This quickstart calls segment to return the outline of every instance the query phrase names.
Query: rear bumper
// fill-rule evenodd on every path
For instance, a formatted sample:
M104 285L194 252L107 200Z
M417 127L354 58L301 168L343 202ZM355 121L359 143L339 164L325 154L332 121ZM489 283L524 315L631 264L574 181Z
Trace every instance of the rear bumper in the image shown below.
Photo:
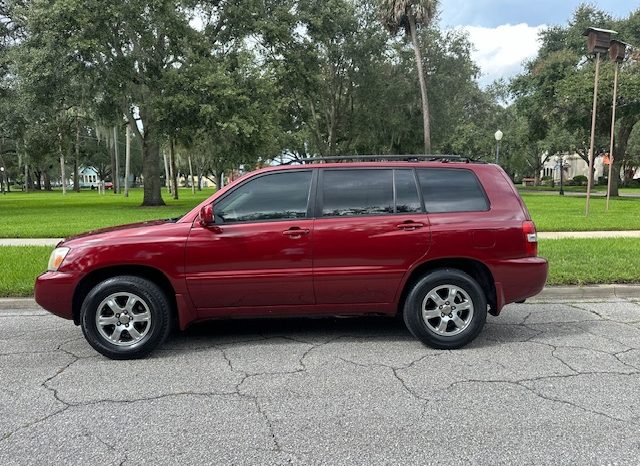
M73 319L72 299L77 279L74 275L62 272L45 272L36 279L35 288L35 299L38 304L46 310L60 317L67 319Z
M548 263L546 259L539 257L531 257L527 258L505 260L492 264L492 270L496 287L497 307L498 313L507 304L523 300L539 294L544 287L548 273Z

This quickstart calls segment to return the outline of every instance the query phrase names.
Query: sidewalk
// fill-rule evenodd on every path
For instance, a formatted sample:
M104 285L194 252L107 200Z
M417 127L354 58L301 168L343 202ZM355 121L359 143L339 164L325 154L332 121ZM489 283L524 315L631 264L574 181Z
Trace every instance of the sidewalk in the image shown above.
M629 231L587 231L565 232L538 232L538 238L546 240L554 239L573 238L581 239L582 238L612 238L617 237L636 238L640 238L640 230L631 230ZM55 247L63 238L0 238L0 246L46 246Z
M554 196L559 196L559 191L534 190L528 189L518 189L519 193L523 194L536 194ZM565 191L565 196L580 197L586 197L586 192L581 192ZM640 198L640 193L634 192L632 193L620 193L618 197ZM606 191L592 191L591 194L592 197L606 197Z
M48 246L55 247L63 238L0 238L0 246Z
M538 239L552 239L575 238L612 238L617 237L636 238L640 238L640 230L632 230L628 231L585 231L563 232L538 232Z

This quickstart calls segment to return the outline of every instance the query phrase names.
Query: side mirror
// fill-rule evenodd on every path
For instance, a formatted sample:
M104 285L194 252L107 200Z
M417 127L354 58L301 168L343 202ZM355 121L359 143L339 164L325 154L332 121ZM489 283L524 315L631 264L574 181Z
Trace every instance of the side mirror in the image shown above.
M199 222L202 227L207 227L213 224L214 222L213 208L211 204L207 204L200 209Z

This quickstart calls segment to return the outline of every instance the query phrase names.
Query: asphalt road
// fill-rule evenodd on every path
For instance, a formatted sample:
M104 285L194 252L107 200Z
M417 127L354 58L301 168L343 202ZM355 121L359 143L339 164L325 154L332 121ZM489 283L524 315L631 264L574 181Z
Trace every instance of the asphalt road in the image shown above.
M385 320L336 320L240 321L202 325L174 337L147 360L115 362L98 355L85 343L78 327L36 309L0 310L0 465L27 464L381 464L445 463L450 464L637 464L640 460L640 300L627 300L510 305L499 318L490 317L482 334L470 347L455 351L435 351L421 345L398 322Z

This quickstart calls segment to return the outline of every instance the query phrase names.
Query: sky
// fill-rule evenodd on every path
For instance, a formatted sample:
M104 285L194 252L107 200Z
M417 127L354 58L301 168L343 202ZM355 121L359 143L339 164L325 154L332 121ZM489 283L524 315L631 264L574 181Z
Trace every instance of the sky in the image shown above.
M521 71L523 62L536 56L539 46L537 38L539 31L547 26L566 24L579 4L584 2L580 0L440 0L440 24L446 28L461 27L468 31L470 39L474 46L473 58L480 67L482 74L479 81L483 87L499 78L509 78ZM624 17L634 10L640 8L640 0L592 0L591 3L617 17Z

